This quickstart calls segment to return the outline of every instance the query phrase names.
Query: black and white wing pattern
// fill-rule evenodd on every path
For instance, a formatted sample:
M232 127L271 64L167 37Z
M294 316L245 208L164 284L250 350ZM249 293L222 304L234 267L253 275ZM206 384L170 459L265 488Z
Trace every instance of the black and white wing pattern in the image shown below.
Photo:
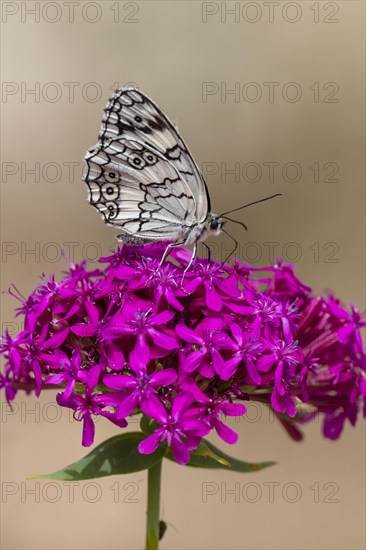
M106 223L121 228L120 240L133 244L155 241L170 241L195 242L206 227L210 213L210 203L206 184L200 171L173 124L154 102L140 91L133 88L122 88L113 94L105 109L98 144L88 151L86 157L86 167L83 178L89 188L89 202L100 211Z
M138 141L118 137L114 139L110 139L89 151L86 157L87 167L85 178L90 190L90 203L99 210L107 224L120 228L122 232L119 236L120 240L133 244L141 244L153 241L176 241L181 238L185 239L190 227L195 222L195 202L191 190L175 168L163 155Z

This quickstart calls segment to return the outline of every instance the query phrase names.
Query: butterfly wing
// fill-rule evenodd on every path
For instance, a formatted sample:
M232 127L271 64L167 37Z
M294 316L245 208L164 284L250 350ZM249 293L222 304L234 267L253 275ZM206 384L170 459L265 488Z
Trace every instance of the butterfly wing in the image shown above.
M170 120L152 100L140 91L133 88L123 88L116 91L108 102L105 109L99 139L102 144L112 138L119 138L135 140L161 153L176 169L189 187L195 202L195 216L198 221L204 223L211 208L209 196L206 184L202 175L191 155L185 143Z
M118 137L105 139L86 154L86 167L83 178L89 188L89 201L102 215L107 224L121 228L122 232L119 238L125 242L136 244L154 241L175 241L186 238L195 219L195 199L190 188L172 163L156 150L135 140Z

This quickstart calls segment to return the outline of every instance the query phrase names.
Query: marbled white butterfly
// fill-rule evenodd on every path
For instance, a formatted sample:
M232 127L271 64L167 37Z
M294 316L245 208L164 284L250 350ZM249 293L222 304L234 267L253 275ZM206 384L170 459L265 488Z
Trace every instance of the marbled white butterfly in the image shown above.
M89 188L89 201L101 214L106 224L119 228L118 240L131 245L138 245L156 242L168 242L162 262L173 246L194 244L190 265L196 255L197 243L211 234L218 234L223 229L225 215L233 211L217 215L211 213L210 198L205 180L173 123L151 99L135 88L122 88L114 93L105 108L98 143L88 151L85 157L86 165L83 177ZM247 206L234 209L239 210Z
M218 233L224 225L224 219L210 212L210 197L202 174L174 125L155 103L139 90L132 88L122 88L114 93L105 108L98 143L88 151L85 158L86 166L83 178L89 188L89 203L98 209L107 224L119 228L120 232L116 239L128 244L137 245L155 242L168 242L175 244L194 244L195 250L198 242L212 233Z

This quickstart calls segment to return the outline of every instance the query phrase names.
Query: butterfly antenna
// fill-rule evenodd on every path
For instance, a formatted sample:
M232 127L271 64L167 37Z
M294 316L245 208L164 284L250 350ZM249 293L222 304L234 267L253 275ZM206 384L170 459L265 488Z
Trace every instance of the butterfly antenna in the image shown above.
M233 254L234 254L238 247L238 242L233 236L223 229L222 228L222 232L229 236L231 239L235 244L234 248L226 258L224 262L222 263L226 264L226 263Z
M220 217L224 217L227 214L229 214L246 208L253 205L269 200L278 196L282 196L282 194L274 194L274 195L255 201L238 208L220 214Z
M222 216L220 217L224 219L240 225L244 228L245 231L248 231L248 229L246 225L242 222L228 217L226 216Z

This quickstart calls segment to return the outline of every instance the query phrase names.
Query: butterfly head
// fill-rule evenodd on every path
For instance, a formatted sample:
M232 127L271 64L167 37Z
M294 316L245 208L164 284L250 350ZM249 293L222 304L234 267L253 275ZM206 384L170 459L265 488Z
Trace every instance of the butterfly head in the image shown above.
M225 223L225 220L221 217L219 215L211 214L209 221L208 228L209 226L209 231L214 234L219 234L222 230Z

